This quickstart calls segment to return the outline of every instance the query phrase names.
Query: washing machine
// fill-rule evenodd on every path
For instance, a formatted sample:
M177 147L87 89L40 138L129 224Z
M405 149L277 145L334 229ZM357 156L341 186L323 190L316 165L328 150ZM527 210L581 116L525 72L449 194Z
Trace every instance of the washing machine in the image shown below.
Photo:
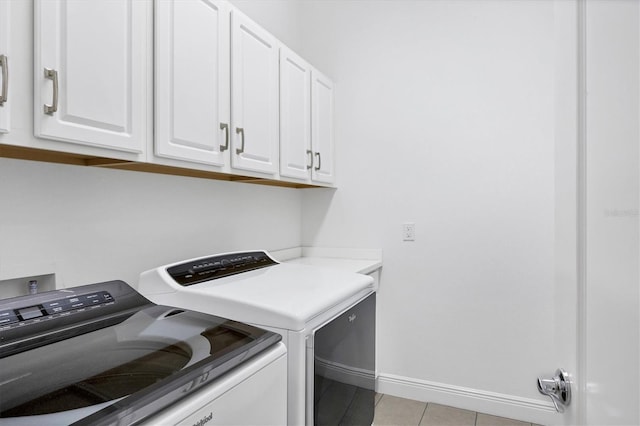
M155 303L173 305L205 313L217 312L222 316L280 333L287 348L288 358L288 424L364 425L372 423L374 412L375 378L375 315L376 297L371 276L306 265L278 263L264 250L248 251L217 254L164 265L142 273L136 289Z
M286 420L286 350L279 334L243 323L212 315L152 303L123 281L111 281L32 295L0 300L0 425L130 425L134 424L165 425L282 425Z

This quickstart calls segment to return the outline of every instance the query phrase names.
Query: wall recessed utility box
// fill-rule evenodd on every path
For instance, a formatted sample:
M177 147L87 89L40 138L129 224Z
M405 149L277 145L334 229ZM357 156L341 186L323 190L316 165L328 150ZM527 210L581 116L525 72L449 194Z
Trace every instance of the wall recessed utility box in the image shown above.
M5 280L0 280L0 299L3 299L12 297L23 296L29 294L29 283L33 280L37 281L37 292L39 293L56 289L55 280L55 274L47 274L45 275L31 276Z
M0 299L29 295L29 282L34 280L37 281L37 292L40 293L57 289L56 277L59 277L55 263L35 263L32 262L23 264L0 265Z

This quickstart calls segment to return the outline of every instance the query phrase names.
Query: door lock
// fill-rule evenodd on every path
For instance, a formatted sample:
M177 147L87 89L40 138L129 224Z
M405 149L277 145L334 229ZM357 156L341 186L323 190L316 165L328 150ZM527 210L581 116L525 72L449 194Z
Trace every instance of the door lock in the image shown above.
M557 369L554 377L549 379L539 378L537 380L537 385L539 392L550 397L557 412L562 413L564 412L564 408L570 404L571 400L571 382L568 373L562 369Z

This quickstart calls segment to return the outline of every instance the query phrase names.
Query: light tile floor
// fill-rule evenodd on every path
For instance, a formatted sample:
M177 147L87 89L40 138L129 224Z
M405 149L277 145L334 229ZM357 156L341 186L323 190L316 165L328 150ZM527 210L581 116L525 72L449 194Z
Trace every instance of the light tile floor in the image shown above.
M391 425L396 426L537 426L530 423L475 412L431 403L426 403L377 393L374 422L375 426Z

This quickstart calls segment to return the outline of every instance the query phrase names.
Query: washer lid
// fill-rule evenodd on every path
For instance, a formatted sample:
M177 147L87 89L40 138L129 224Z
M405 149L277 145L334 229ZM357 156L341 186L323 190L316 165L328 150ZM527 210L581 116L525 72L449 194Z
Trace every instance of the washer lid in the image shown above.
M172 305L243 321L262 326L293 330L302 330L308 322L337 305L352 297L373 289L373 278L365 275L314 266L265 262L263 266L256 269L186 285L180 283L171 276L175 270L185 270L184 265L216 263L218 256L230 256L226 254L202 258L160 267L141 274L138 290L145 296L158 303L171 303ZM251 252L253 257L257 253L267 254L263 252ZM244 253L233 253L238 257Z
M53 314L45 320L38 318L23 323L16 327L25 334L20 341L39 342L38 346L30 345L28 350L16 351L13 343L0 344L0 423L7 418L17 424L119 424L133 424L196 391L282 339L280 335L245 324L210 315L164 306L158 306L148 303L139 308L122 311L104 310L94 305L84 312L97 314L90 322L84 315L65 312ZM16 306L34 306L44 310L42 298L60 299L60 291L1 301L0 308L8 310ZM38 326L47 323L48 334L60 333L64 338L43 340ZM85 286L74 291L94 293L100 287ZM112 285L111 290L116 301L107 307L119 307ZM37 335L29 336L31 328Z

